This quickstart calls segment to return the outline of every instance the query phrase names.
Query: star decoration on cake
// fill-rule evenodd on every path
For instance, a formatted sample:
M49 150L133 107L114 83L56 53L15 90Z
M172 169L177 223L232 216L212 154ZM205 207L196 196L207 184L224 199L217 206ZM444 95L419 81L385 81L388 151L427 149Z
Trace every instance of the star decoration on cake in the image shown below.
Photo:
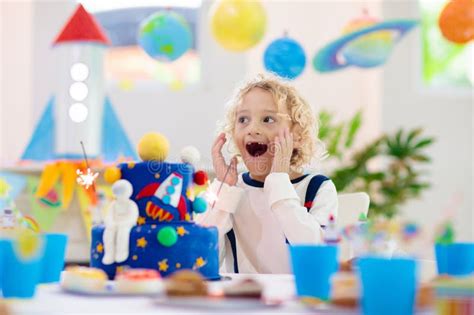
M195 269L203 267L206 263L206 262L202 257L198 257L200 258L197 258L195 262L193 270L194 269Z
M169 267L167 261L168 261L167 259L163 259L163 260L158 262L159 270L159 271L163 271L165 272L167 271Z
M194 191L192 189L188 189L186 192L186 195L188 199L193 200L194 200Z
M95 173L90 170L88 167L86 173L83 173L79 168L76 172L78 177L77 178L77 183L82 186L83 186L87 189L94 184L95 181L99 174L100 173L95 172Z
M181 268L181 264L180 263L176 263L176 265L175 265L177 269L180 268Z
M147 246L147 242L145 238L146 237L142 237L138 239L137 240L137 247L140 247L145 248Z
M190 234L189 233L184 227L185 226L178 226L176 230L178 235L182 237L183 236L186 234Z
M139 216L137 220L137 225L141 225L145 224L146 220L145 217Z
M116 269L116 274L123 272L125 270L125 266L117 266Z
M100 244L97 244L96 249L98 253L102 253L104 248L102 243L98 243Z
M132 260L136 261L138 259L137 255L133 255L132 258Z
M128 168L131 169L135 167L135 163L133 162L129 162L127 165Z

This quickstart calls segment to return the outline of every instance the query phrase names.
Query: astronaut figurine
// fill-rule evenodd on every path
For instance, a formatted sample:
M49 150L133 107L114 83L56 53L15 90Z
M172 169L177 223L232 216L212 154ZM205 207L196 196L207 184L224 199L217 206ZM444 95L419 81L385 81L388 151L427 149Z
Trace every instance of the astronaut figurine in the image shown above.
M115 199L108 211L104 221L105 225L105 229L103 237L104 249L104 256L102 260L102 263L107 265L115 262L119 263L127 260L129 253L129 247L130 231L136 224L139 214L138 208L136 204L133 200L130 200L133 190L131 183L125 180L118 180L113 184L112 189Z

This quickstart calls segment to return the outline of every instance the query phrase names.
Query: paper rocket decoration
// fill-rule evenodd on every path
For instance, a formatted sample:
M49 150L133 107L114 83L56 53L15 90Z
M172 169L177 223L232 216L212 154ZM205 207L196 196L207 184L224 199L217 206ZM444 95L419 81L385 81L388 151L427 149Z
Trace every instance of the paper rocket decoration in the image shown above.
M110 101L106 95L103 71L103 61L106 48L110 42L97 22L80 4L75 12L66 24L53 43L54 50L57 55L57 65L56 86L43 114L23 155L22 160L44 161L58 159L82 159L83 155L80 143L82 141L86 147L88 156L94 159L101 159L107 161L114 161L120 157L137 158L128 138L116 114Z
M54 42L54 44L69 42L85 41L90 42L94 42L107 45L111 44L109 40L102 30L100 26L93 17L86 11L82 5L78 5L76 10L57 37Z

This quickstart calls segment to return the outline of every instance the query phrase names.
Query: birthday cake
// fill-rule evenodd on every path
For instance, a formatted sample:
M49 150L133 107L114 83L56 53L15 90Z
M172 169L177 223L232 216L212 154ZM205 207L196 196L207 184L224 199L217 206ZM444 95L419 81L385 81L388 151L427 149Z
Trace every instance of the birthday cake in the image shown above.
M155 269L164 277L183 269L198 271L207 279L219 279L218 238L217 228L199 226L192 221L193 213L205 212L208 205L206 200L196 193L197 189L207 183L207 174L202 171L195 171L194 165L199 155L196 149L189 147L182 151L182 163L169 163L164 161L168 150L168 142L161 134L152 133L144 136L138 146L138 152L143 161L136 163L123 163L106 170L105 177L106 181L113 182L112 190L115 196L102 224L92 227L91 250L91 267L99 268L105 271L111 280L115 277L116 272L129 268L138 268Z

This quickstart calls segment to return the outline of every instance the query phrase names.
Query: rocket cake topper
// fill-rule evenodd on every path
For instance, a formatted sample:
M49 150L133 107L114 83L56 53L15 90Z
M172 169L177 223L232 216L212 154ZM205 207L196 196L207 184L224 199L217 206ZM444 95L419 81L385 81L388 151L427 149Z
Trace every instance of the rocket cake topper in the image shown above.
M106 161L113 161L121 157L136 159L136 155L106 93L103 66L105 52L110 41L94 17L87 12L80 4L74 13L57 36L53 42L56 64L55 86L51 97L36 127L28 145L22 156L22 160L44 161L60 159L77 160L82 159L81 141L87 144L89 156L93 159L100 159Z

